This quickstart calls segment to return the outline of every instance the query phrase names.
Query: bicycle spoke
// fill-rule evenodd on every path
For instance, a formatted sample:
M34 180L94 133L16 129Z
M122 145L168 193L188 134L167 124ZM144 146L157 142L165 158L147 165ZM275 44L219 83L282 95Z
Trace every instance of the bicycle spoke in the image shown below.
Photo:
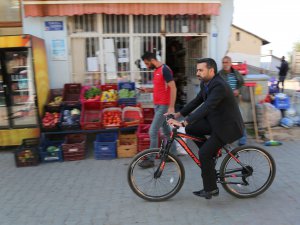
M147 200L154 201L158 201L163 200L169 198L178 192L181 187L183 183L183 178L184 174L182 174L183 166L175 160L171 162L166 163L160 175L155 179L154 175L158 169L161 164L161 159L158 157L153 157L157 155L158 151L148 150L144 153L140 153L141 156L136 158L129 168L128 179L130 186L135 193L141 197ZM154 167L146 169L138 166L145 158L154 158Z
M240 166L232 157L227 157L224 163L222 163L222 174L220 174L220 177L224 176L224 178L221 178L221 182L224 188L230 193L239 197L249 197L257 195L261 193L267 189L272 182L274 178L275 174L275 166L273 160L270 155L268 155L266 151L255 147L244 148L240 148L232 152L236 152L235 157L241 162Z

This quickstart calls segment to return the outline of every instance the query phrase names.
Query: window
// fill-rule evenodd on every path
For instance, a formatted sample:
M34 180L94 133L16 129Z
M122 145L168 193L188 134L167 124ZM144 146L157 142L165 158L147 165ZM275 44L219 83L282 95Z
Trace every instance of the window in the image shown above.
M104 14L103 17L103 32L104 34L115 33L129 33L129 16L123 15L108 15Z
M21 27L22 25L21 20L20 1L18 0L7 0L3 1L0 1L0 27Z
M104 81L109 83L113 81L114 80L118 80L122 79L126 80L130 80L130 56L129 41L129 37L108 37L110 38L105 38L103 39L104 59L104 71L106 80Z
M73 30L76 32L91 32L96 31L96 15L94 14L90 15L86 15L74 16L74 21L73 26L74 24Z
M236 41L240 41L240 32L236 32Z
M155 16L151 15L147 16L143 15L135 15L133 16L134 26L134 33L160 33L161 31L161 16Z
M166 32L169 33L207 33L207 22L209 19L209 17L198 15L169 15L171 16L166 16Z

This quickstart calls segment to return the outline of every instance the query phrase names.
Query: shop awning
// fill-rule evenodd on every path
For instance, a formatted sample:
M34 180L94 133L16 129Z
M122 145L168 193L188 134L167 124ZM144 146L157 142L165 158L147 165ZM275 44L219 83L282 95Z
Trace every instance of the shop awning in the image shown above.
M23 0L26 17L64 16L70 16L88 14L106 14L129 15L206 15L218 15L219 13L220 1L206 0L207 1L189 0L152 0L151 2L147 0Z

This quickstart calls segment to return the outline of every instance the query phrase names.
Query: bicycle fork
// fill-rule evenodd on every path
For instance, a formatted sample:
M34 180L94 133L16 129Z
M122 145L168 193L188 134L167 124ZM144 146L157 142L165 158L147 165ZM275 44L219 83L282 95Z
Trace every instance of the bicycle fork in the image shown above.
M161 157L160 163L154 174L154 179L159 179L164 169L168 155L170 149L173 141L172 139L167 141L166 145L164 140L161 141L160 151L159 153L160 159Z

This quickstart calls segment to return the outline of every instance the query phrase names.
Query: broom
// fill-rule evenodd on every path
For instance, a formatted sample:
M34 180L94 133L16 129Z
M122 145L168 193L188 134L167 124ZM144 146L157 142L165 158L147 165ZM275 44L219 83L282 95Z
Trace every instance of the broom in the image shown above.
M269 138L270 140L265 142L264 145L267 146L277 146L282 145L282 143L278 141L274 140L273 141L273 136L272 131L270 125L270 123L268 118L268 114L266 111L266 121L269 134Z

